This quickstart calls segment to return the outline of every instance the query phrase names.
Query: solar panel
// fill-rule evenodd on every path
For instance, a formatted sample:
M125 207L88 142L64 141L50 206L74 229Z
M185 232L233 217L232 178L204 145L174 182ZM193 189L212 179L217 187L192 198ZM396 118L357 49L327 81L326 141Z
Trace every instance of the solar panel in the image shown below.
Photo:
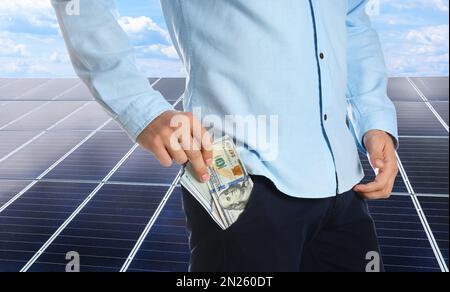
M94 99L88 88L81 82L79 82L79 85L70 89L67 91L59 93L58 98L57 96L56 100L79 101L87 101L92 100Z
M55 130L83 130L92 131L96 129L101 125L106 122L109 118L108 114L104 111L98 103L92 101L76 113L69 118L59 124L52 129ZM110 124L115 124L114 122Z
M189 256L189 247L187 234L185 228L185 219L181 202L181 188L176 188L167 203L154 225L151 231L143 242L131 265L127 272L149 272L166 271L185 272L188 270Z
M7 202L16 194L20 192L23 188L27 186L30 182L25 180L0 180L0 207L1 207Z
M443 136L448 135L448 133L435 116L426 105L422 102L395 102L397 110L398 121L399 125L399 134L403 136Z
M84 103L79 101L75 101L71 102L64 101L62 102L49 102L43 105L42 107L17 121L13 124L5 128L5 130L15 130L19 131L26 130L39 130L46 129L84 105Z
M2 141L0 145L0 162L7 155L25 143L31 139L35 136L36 136L37 132L33 131L16 131L12 132L8 131L0 131L0 141Z
M46 82L40 86L36 87L36 89L30 91L20 96L20 100L49 100L56 99L62 94L72 89L80 83L80 81L75 79L53 79Z
M43 104L43 102L39 101L9 101L2 105L0 103L0 128L4 128L10 123L24 115Z
M95 186L87 184L57 183L39 182L9 207L0 214L0 271L19 271L23 266L40 248L77 207Z
M0 87L3 87L15 81L17 81L17 79L13 78L0 78Z
M45 252L32 267L31 271L64 271L67 261L65 257L67 252L74 251L79 252L81 259L81 271L87 272L92 271L119 271L126 259L130 251L144 229L147 222L151 217L159 204L166 189L162 187L134 186L126 185L105 185L95 196L93 200L84 208L56 240L49 246Z
M374 201L370 202L370 210L376 223L379 240L384 263L388 272L403 272L407 271L422 272L439 272L440 269L437 261L415 208L409 196L394 196L388 201Z
M427 98L428 100L433 101L449 101L449 77L422 77L418 78L410 78L419 89Z
M130 139L122 132L116 132L112 133L106 132L99 132L83 145L75 151L47 175L43 178L47 179L82 180L101 181L121 158L128 152L132 146Z
M74 101L81 100L85 100L85 101L94 99L91 93L87 87L83 82L79 81L77 82L78 86L74 86L65 91L59 92L56 99L59 100L69 100ZM149 82L151 83L155 82L158 78L149 78Z
M400 142L401 146L399 150L399 155L413 187L416 193L429 194L449 194L449 139L444 137L440 139L428 138L402 138Z
M178 99L183 93L185 89L185 83L186 83L184 78L166 78L161 80L154 85L154 89L160 91L166 99L170 101L174 101Z
M175 165L167 169L163 168L155 158L147 151L139 148L133 153L116 173L112 177L110 181L141 183L154 184L171 184L178 172L180 167Z
M416 91L411 85L406 78L390 78L389 81L388 92L388 96L394 101L418 101L416 102L422 101L421 97L419 95Z
M50 80L48 79L21 79L14 82L7 83L5 86L0 87L0 100L19 100L22 95L26 94L32 90L34 90L43 85Z
M57 160L85 137L87 133L75 132L48 132L6 160L0 164L0 179L34 179L38 176Z
M449 222L448 218L449 210L449 197L438 197L424 196L420 198L420 202L427 217L431 228L436 238L438 244L443 254L445 260L449 265Z
M77 79L47 80L0 79L0 134L0 271L18 271L27 263L90 193L95 195L57 235L30 266L28 271L64 271L67 262L65 256L68 251L79 251L81 258L82 271L117 271L127 262L128 272L147 271L188 271L189 249L181 200L181 189L172 185L180 168L175 165L169 169L161 167L152 155L139 148L135 149L127 136L93 100L86 87ZM423 100L424 96L448 124L448 78L395 78L390 80L389 94L397 106L401 138L399 155L408 179L408 187L400 174L394 188L396 194L391 200L370 202L382 246L383 258L389 271L441 271L433 244L409 194L411 185L415 193L421 194L419 200L444 259L448 264L448 132ZM171 102L178 101L185 89L185 80L181 78L156 79L152 78L148 81ZM366 157L361 157L366 174L365 182L372 180L374 175ZM162 207L166 193L170 195L166 204ZM175 109L183 110L181 101Z
M449 124L449 102L431 102L431 104L445 122L448 126Z

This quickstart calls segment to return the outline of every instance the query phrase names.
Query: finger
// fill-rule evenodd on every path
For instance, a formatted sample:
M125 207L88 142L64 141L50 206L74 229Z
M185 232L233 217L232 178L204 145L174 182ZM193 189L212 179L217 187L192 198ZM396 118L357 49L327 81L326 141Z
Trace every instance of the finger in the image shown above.
M150 148L150 151L154 154L155 158L159 161L162 166L167 167L168 167L172 166L173 162L171 157L161 139L155 139L155 140Z
M391 193L385 190L380 191L367 193L361 193L361 196L365 199L370 200L374 200L385 199L389 198Z
M390 177L389 173L383 171L378 174L378 175L374 181L370 183L366 184L362 184L355 187L354 189L356 192L365 193L375 192L383 190L387 185L389 181Z
M207 182L210 178L207 167L204 161L200 147L199 143L195 139L191 138L189 139L184 139L181 141L181 145L183 148L200 182Z
M168 140L165 144L168 152L173 159L177 164L182 165L188 162L188 158L178 141L174 141Z
M210 135L206 130L207 129L203 129L203 133L205 133L201 136L203 137L202 142L202 155L206 165L209 166L211 166L213 162L213 146L212 139Z
M382 151L380 154L379 152L373 152L369 154L370 163L373 169L380 169L384 167L385 165L385 159Z
M210 166L212 163L213 153L212 149L213 143L212 138L210 134L201 124L197 119L193 118L192 123L192 131L194 139L201 145L201 150L204 161L207 166Z
M187 156L179 142L180 131L173 131L170 135L163 138L163 142L167 150L175 162L180 165L185 164L188 160Z

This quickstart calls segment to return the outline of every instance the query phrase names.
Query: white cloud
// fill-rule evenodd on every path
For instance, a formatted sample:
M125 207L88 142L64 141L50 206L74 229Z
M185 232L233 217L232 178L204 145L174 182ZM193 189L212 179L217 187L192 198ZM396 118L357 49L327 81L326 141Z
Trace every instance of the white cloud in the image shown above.
M134 42L138 44L136 48L139 54L146 55L149 57L165 57L171 59L178 59L177 51L171 42L170 35L167 30L166 30L161 27L148 16L132 17L125 16L119 18L119 23L128 34Z
M399 9L407 9L426 8L430 8L438 10L444 12L448 12L449 10L449 1L447 0L381 0L381 3L395 7Z
M179 58L176 50L174 46L169 46L157 44L153 45L150 45L139 49L139 51L143 53L143 54L154 53L163 55L168 58L175 59Z
M388 66L392 75L401 76L407 76L418 75L425 76L448 75L449 53L449 47L448 43L449 39L449 25L439 25L437 26L425 26L403 32L392 32L384 34L382 36Z
M125 16L119 18L119 23L126 32L130 35L135 37L144 38L148 32L156 32L167 41L170 42L170 36L168 32L162 28L150 18L145 16L136 17L136 18Z
M436 26L423 27L419 29L412 30L407 33L407 39L422 45L437 47L441 47L446 46L448 47L449 35L449 25L440 25Z
M24 56L28 55L26 46L23 44L16 43L15 41L4 36L0 35L0 56L15 56L19 57L20 56Z
M2 0L0 3L0 27L8 27L14 25L18 22L27 23L31 26L28 28L49 28L56 29L57 27L56 17L51 6L50 0Z

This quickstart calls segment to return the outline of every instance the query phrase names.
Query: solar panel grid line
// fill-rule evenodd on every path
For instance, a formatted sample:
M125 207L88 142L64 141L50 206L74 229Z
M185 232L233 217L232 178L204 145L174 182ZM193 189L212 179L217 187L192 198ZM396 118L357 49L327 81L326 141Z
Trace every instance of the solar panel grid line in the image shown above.
M170 187L171 185L172 184L162 183L158 183L136 182L114 181L108 181L104 183L107 185L125 185L134 186L155 187ZM97 184L102 182L98 180L78 179L61 179L47 178L43 178L39 180L42 182L57 183L68 183L89 184Z
M75 89L80 86L81 86L81 84L83 83L79 82L78 83L62 92L53 98L52 100L56 100L67 93Z
M157 209L153 215L150 219L146 227L139 238L122 267L120 272L127 272L127 271L146 238L150 232L155 223L165 206L173 192L177 186L182 176L183 170L180 170L167 192L160 203Z
M399 138L420 139L424 138L429 139L449 139L449 136L423 136L407 135L400 135Z
M16 80L11 80L11 81L4 84L0 86L0 89L4 89L3 88L12 84L19 81L19 79L14 79Z
M49 82L52 80L47 80L41 84L26 91L17 97L12 100L2 102L0 105L1 106L7 105L8 104L16 100L17 100L21 99L19 98L38 89L44 86ZM0 89L11 84L12 83L8 83L3 86L0 86ZM16 81L18 81L17 79Z
M35 112L44 107L51 102L49 101L46 102L42 104L37 107L34 108L28 112L20 116L6 124L0 127L0 131L5 129L18 121L30 115Z
M16 101L21 100L19 99L27 94L32 93L32 92L37 90L43 87L52 80L50 79L48 80L43 82L43 83L36 86L22 93L18 96L12 99L13 100L6 101L0 104L0 106L3 106L8 104L14 101ZM0 88L1 90L1 86Z
M90 134L87 136L70 150L59 159L43 172L34 180L17 194L6 203L2 206L0 208L0 213L1 213L12 204L25 193L30 189L51 171L63 161L71 154L74 152L85 143L99 131L113 119L110 119L107 121Z
M430 194L424 193L420 193L415 195L419 197L423 197L428 198L426 197L435 198L449 198L449 194Z
M449 272L448 267L443 256L439 246L433 233L419 201L414 191L413 187L405 170L402 163L398 153L397 154L398 164L401 175L410 193L412 201L417 212L424 229L432 248L434 253L442 272Z
M174 102L173 106L174 108L177 107L178 104L183 101L185 95L183 94Z
M45 251L64 230L72 221L83 209L94 197L98 192L112 176L136 149L140 145L134 144L133 146L111 170L105 177L102 181L89 195L78 207L71 215L58 229L47 241L39 250L27 263L21 270L20 272L27 272L29 269Z
M423 100L427 106L435 116L445 129L448 133L449 131L449 127L442 117L441 116L423 93L417 86L413 81L411 78L407 77L407 80Z
M51 81L51 79L47 80L40 84L28 90L27 90L21 94L14 98L14 100L20 100L20 98L39 89L43 87Z
M51 130L71 117L83 109L91 103L90 101L89 101L79 107L66 116L56 122L46 129L42 131L18 147L17 148L1 158L0 159L0 163L1 163L21 150Z

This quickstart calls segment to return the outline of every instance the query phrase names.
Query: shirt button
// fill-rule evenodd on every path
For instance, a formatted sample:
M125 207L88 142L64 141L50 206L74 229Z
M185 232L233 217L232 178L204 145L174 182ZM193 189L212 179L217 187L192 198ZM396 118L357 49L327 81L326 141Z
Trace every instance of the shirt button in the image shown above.
M324 116L324 120L327 121L328 119L328 115L326 113Z
M323 59L321 60L325 59L325 54L324 53L320 53L320 56L319 54L320 59Z

